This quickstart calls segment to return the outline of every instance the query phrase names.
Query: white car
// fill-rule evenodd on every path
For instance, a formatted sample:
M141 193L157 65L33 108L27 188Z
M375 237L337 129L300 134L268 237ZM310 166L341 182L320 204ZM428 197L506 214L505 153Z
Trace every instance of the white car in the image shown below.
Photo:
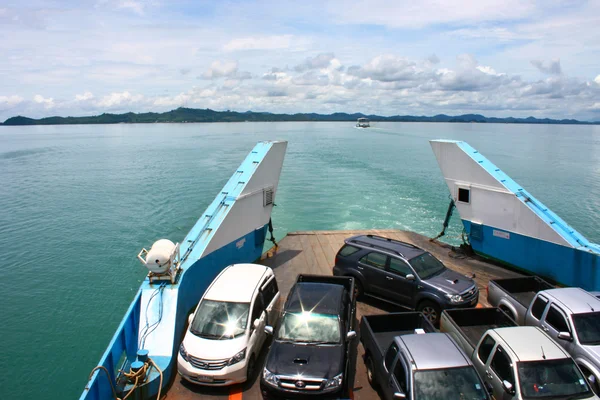
M253 376L258 356L267 336L263 328L268 325L273 326L278 315L277 305L280 295L276 280L272 269L261 265L253 264L234 264L224 269L209 286L194 312L189 318L189 326L179 350L178 360L178 372L184 379L197 384L216 386L224 386L243 382Z

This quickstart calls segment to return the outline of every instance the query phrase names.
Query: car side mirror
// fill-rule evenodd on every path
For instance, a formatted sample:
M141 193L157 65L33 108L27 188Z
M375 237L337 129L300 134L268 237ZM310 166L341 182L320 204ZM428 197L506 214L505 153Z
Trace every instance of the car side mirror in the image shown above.
M259 327L260 323L260 319L255 319L253 323L253 328L256 329Z
M415 276L412 274L408 274L407 276L406 274L406 279L410 281L414 281L415 280Z
M572 337L570 333L568 332L559 332L557 336L558 339L566 340L567 341L571 341L572 339Z
M395 394L394 392L393 398L394 400L401 399L405 399L406 397L407 396L403 393L397 392Z
M271 326L265 326L264 328L264 332L269 335L273 335L273 327Z
M349 341L350 341L356 337L357 335L355 331L351 331L347 332L346 340Z
M502 386L506 393L511 395L514 394L514 390L513 386L509 381L505 380L502 381Z
M193 313L189 315L188 318L188 324L191 324L193 320L194 315Z

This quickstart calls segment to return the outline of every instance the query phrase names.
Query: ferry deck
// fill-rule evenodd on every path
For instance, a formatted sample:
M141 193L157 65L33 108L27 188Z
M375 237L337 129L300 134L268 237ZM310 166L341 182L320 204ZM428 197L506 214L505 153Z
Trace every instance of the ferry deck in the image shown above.
M476 256L471 257L454 252L451 246L438 242L430 242L427 237L411 232L396 230L344 230L342 231L308 231L288 233L278 244L277 249L273 248L263 255L260 263L273 268L279 286L282 305L294 283L298 274L312 274L331 275L335 256L347 237L360 234L373 234L412 243L430 252L451 269L467 275L475 273L480 292L478 307L488 307L485 288L490 279L517 277L522 275L489 263ZM176 376L163 399L173 400L204 399L245 399L260 400L259 375L262 371L262 364L267 351L266 346L261 353L262 357L258 361L258 367L255 378L243 384L224 388L213 388L191 384ZM354 399L379 399L378 393L368 384L363 357L364 351L358 339L353 342L356 348L351 359L350 384L349 398ZM365 315L404 311L406 310L388 303L367 297L357 301L357 320L355 321L357 334L361 317Z

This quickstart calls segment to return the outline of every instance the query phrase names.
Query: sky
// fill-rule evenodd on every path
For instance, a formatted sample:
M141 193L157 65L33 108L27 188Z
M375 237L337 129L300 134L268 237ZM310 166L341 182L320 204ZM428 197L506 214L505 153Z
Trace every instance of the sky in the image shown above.
M103 113L166 111L180 107L283 113L312 112L324 114L339 112L385 115L423 115L479 113L489 117L573 118L600 122L600 0L501 0L422 0L418 1L280 0L255 1L153 0L0 0L0 121L19 114L30 117L97 115Z

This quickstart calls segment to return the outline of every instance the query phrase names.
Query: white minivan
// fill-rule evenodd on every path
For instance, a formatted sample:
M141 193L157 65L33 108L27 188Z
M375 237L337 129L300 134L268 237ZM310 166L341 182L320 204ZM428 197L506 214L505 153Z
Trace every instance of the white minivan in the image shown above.
M224 269L209 286L194 312L189 318L189 326L179 350L178 361L178 372L184 379L197 384L216 386L223 386L243 382L253 375L258 357L267 335L264 331L265 325L273 326L278 315L277 304L280 294L272 268L254 264L234 264Z

